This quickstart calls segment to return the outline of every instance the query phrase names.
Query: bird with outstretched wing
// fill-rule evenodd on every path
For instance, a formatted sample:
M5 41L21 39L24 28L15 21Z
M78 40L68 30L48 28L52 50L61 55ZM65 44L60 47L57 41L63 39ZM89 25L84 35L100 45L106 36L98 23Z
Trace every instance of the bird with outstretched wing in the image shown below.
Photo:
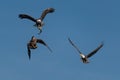
M40 18L36 19L29 15L25 14L19 14L19 18L24 19L28 19L36 23L35 24L34 26L35 26L40 30L40 34L42 32L42 28L44 24L43 21L43 20L48 13L52 13L56 10L53 8L48 8L44 10L41 15Z
M31 57L31 50L29 49L36 49L37 47L37 43L38 43L42 44L48 48L50 52L52 52L51 48L41 39L38 39L33 36L32 37L28 44L27 43L27 48L29 60Z
M87 55L85 55L81 52L80 51L76 45L72 42L70 38L68 38L69 41L74 48L78 51L83 62L84 63L89 63L88 58L89 58L95 54L95 52L96 54L98 50L103 47L103 43L102 43L95 49Z

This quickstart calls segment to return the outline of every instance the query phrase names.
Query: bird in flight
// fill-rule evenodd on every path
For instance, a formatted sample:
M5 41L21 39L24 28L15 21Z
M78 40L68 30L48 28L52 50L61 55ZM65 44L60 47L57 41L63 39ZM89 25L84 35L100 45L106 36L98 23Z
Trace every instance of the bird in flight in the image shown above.
M85 55L81 52L80 51L76 45L72 42L70 38L68 38L69 41L74 48L79 52L81 59L83 63L89 63L88 57L89 58L95 54L99 49L103 47L103 43L102 43L95 49L91 52L89 54Z
M41 15L40 18L36 19L26 14L19 14L19 18L24 19L28 19L36 23L35 24L34 26L35 26L40 30L39 35L42 31L42 28L44 24L43 21L43 20L48 13L52 13L56 10L53 8L48 8L44 10Z
M27 42L27 47L29 59L31 58L31 50L29 49L36 49L37 47L37 43L39 43L45 46L52 52L52 51L49 47L42 39L38 39L33 36L32 36L31 40L30 40L28 44Z

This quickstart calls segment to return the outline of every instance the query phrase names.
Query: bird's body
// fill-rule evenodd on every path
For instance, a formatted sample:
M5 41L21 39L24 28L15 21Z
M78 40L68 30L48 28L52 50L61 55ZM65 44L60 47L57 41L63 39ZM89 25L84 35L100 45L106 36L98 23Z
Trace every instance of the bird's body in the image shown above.
M79 53L80 56L82 61L84 62L82 63L89 63L88 57L89 58L95 54L99 49L103 47L103 43L101 44L95 49L87 55L85 55L81 52L80 51L77 47L70 39L69 37L68 39L72 46L76 48Z
M43 20L48 13L51 13L55 11L55 9L53 8L49 8L45 9L41 15L41 17L37 19L34 18L26 14L19 14L19 17L22 19L28 19L36 23L35 24L34 26L35 26L40 30L40 34L42 32L42 28L44 24L43 21Z
M44 24L42 20L41 22L41 19L37 19L36 22L36 24L34 26L38 28L39 31L40 29L40 34L42 32L42 28Z
M29 49L36 49L37 47L37 43L40 43L47 47L52 53L52 51L48 46L42 39L38 39L33 36L32 37L28 44L27 45L29 60L31 57L31 50Z
M87 58L84 54L80 53L80 56L84 64L85 63L89 63L88 59Z
M33 36L28 44L30 49L36 49L37 47L37 39Z

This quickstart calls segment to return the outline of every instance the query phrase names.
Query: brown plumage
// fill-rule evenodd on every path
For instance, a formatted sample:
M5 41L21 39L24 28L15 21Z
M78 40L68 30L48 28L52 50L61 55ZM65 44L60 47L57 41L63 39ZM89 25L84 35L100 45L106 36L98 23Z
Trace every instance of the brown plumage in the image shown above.
M44 24L43 21L43 20L48 13L51 13L55 11L55 9L53 8L48 8L44 10L40 17L41 18L36 19L26 14L19 14L19 18L24 19L28 19L36 23L34 26L35 26L40 30L40 34L42 32L42 28Z
M29 49L36 49L37 47L37 43L40 43L47 47L52 53L52 51L49 47L42 39L38 39L33 36L32 37L28 44L27 45L29 60L31 57L31 50Z
M74 48L78 50L76 51L78 51L83 62L84 63L89 63L88 58L89 58L95 54L95 52L96 54L98 50L103 47L103 43L102 43L95 49L91 52L89 54L85 55L81 52L80 51L76 45L69 39L71 38L68 38L69 41L73 47L76 47Z

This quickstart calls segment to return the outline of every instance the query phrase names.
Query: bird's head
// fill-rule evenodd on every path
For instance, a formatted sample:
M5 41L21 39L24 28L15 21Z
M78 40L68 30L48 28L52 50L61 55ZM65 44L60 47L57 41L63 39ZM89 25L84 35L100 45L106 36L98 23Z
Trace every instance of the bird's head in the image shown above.
M32 35L31 41L36 41L36 38L33 36Z
M36 37L32 36L31 39L32 40Z

